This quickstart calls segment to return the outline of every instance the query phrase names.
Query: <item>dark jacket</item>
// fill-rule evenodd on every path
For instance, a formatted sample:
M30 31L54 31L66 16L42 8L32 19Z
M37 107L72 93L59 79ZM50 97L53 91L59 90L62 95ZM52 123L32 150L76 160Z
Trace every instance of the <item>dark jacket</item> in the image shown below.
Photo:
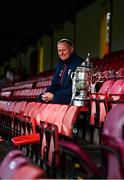
M82 59L75 54L77 53L72 53L69 59L65 61L59 60L59 61L56 67L54 77L53 75L52 83L48 88L46 92L50 92L54 94L54 97L52 103L61 104L70 104L71 99L72 95L72 84L71 73L75 71L76 67L80 65L82 61Z

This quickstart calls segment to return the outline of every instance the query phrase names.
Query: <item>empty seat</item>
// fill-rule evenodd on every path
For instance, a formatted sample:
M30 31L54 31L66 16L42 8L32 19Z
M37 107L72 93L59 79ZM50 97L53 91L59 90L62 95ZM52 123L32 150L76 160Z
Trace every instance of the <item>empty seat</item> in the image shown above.
M61 134L69 137L73 137L73 128L74 124L76 124L77 119L78 121L78 117L80 113L80 107L76 106L72 106L74 105L70 106L68 110L67 110L63 120L62 123L62 127Z
M87 140L96 144L99 144L100 140L100 135L101 129L105 119L106 115L108 111L107 102L111 89L115 81L113 80L106 80L102 85L98 93L93 93L89 95L90 103L90 124L89 129L86 133L86 138Z
M24 156L23 152L19 150L14 150L10 152L6 155L6 156L2 162L0 166L0 178L3 179L11 179L11 177L17 169L23 165L26 165L24 164L28 163L28 159Z
M105 101L102 101L106 99L107 99L110 92L113 84L114 82L114 80L108 80L104 82L101 87L98 93L93 93L89 95L90 101L91 112L90 119L90 124L93 125L95 124L95 117L96 119L97 118L99 122L103 122L106 115L106 106ZM104 109L104 115L99 114L99 118L98 116L96 118L96 112L97 114L98 112L101 113L103 112ZM98 103L98 105L95 104Z
M47 177L56 178L57 169L56 169L59 165L59 152L58 139L59 137L58 132L58 128L57 126L53 124L47 123L42 122L40 129L40 136L41 152L40 156L41 160L41 166L44 167L45 167L45 172L46 170Z
M73 179L78 179L78 177L85 179L93 179L91 178L99 179L101 175L101 171L100 170L92 160L84 149L80 146L74 143L68 141L62 140L59 141L61 156L62 156L61 163L61 168L62 178ZM67 169L68 167L68 171L67 173Z
M40 179L45 177L45 172L39 167L35 165L28 159L24 155L22 151L18 150L11 150L13 151L9 152L3 160L0 166L0 179Z
M29 180L36 179L44 179L45 177L45 171L37 166L32 164L27 164L23 166L16 170L16 171L11 178L12 179L31 179Z
M119 102L119 100L124 100L124 94L123 96L124 92L124 79L118 79L120 80L116 80L113 85L110 92L108 102L108 107L109 109L113 107L113 106Z
M123 179L124 177L123 168L124 170L124 154L123 156L124 148L124 140L123 142L124 134L124 104L118 104L118 105L112 108L109 112L106 118L103 129L102 138L102 143L101 147L103 156L103 172L105 169L104 177L110 179Z

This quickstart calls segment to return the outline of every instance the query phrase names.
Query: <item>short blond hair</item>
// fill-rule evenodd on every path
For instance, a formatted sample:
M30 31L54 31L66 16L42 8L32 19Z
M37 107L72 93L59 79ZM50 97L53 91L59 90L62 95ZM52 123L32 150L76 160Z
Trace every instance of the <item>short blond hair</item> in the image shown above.
M59 43L65 42L68 43L72 48L73 46L73 44L71 40L64 38L60 40L57 42L57 46Z

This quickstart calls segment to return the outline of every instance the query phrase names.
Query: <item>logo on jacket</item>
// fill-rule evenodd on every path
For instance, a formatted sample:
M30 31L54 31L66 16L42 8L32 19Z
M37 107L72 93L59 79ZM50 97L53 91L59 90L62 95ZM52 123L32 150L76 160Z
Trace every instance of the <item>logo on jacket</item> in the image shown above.
M71 69L68 70L68 75L71 75ZM61 76L63 71L62 69L59 75L60 76Z
M71 69L68 70L68 75L72 74L71 73Z

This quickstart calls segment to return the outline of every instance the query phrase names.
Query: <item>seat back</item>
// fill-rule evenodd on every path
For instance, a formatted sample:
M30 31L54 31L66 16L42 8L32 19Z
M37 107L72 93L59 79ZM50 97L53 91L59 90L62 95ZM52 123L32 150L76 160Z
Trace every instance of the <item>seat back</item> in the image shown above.
M117 71L116 69L116 78L120 79L118 78L124 78L124 67L120 67Z
M28 102L24 110L24 112L23 116L25 117L29 117L34 108L34 104L36 103L32 102Z
M124 148L124 143L122 139L118 138L115 139L115 138L105 135L103 135L102 138L103 144L101 146L102 157L103 161L102 166L103 164L103 178L106 179L124 179L124 171L123 173L124 165L124 154L123 156Z
M68 110L70 106L68 105L61 105L61 107L60 107L54 120L53 123L54 124L58 126L58 130L59 134L62 134L62 128L63 122L65 115Z
M20 102L16 102L16 103L13 110L14 116L16 115L20 115L21 117L21 113L24 112L24 109L27 103L26 101L22 101Z
M45 171L37 166L32 164L27 164L23 166L16 170L16 171L11 178L14 179L31 179L29 180L34 179L41 179L45 178Z
M102 138L102 150L104 158L104 168L106 169L105 176L110 179L115 179L113 178L122 179L124 178L123 167L124 169L124 154L123 156L124 148L124 144L123 140L124 136L124 104L117 104L116 106L112 107L112 108L107 115L104 125L103 129Z
M24 156L23 152L19 150L14 150L10 152L9 152L4 159L1 164L0 169L0 178L3 179L11 179L11 177L16 170L23 165L27 163L28 163L28 159Z
M59 148L58 143L59 140L57 139L59 139L58 134L58 127L55 125L51 124L48 126L48 130L47 128L50 138L49 148L48 157L48 162L49 166L57 166L59 163L59 158L58 154L59 156L58 152Z
M40 121L47 122L49 116L52 111L53 113L53 104L48 104L44 105L43 109L42 107L42 105L38 112L36 117L36 121L37 125L40 125Z
M67 111L64 117L62 124L62 129L61 134L69 137L72 137L73 133L73 127L77 120L80 112L80 107L71 105Z
M124 121L124 104L118 104L118 105L112 108L107 115L106 119L104 123L103 134L106 135L116 138L118 137L121 138L123 137L123 133Z
M114 80L108 80L104 82L101 87L99 91L100 94L106 94L110 93L111 88L114 82Z
M51 107L47 120L48 123L54 123L55 120L58 113L59 109L61 106L61 104L51 104Z
M116 80L113 85L110 91L110 94L123 94L124 92L124 79L118 79L120 80Z
M31 118L35 118L38 112L38 111L42 104L37 102L34 102L32 110L29 114L29 115Z
M78 177L85 179L90 179L94 178L99 179L101 174L100 170L96 165L91 159L85 150L78 145L79 144L74 143L64 140L60 140L59 143L61 153L62 157L61 162L62 164L61 169L64 174L64 178L66 179L66 169L69 165L69 173L68 171L67 175L69 179L69 174L71 178L78 179ZM68 162L67 160L66 158L68 158ZM63 163L64 161L64 165Z
M96 93L91 94L90 97L91 100L90 101L91 112L90 113L90 125L94 125L95 123L95 118L97 118L98 123L100 123L104 122L105 117L107 112L106 111L106 105L105 103L107 102L105 102L108 97L108 96L110 93L112 87L114 83L114 80L108 80L104 82L101 87L98 93L94 94ZM99 114L97 117L96 114L99 113ZM98 98L98 102L97 100ZM101 100L103 101L100 101Z
M106 100L108 99L108 95L110 94L112 88L115 81L113 80L109 80L105 82L104 82L102 87L101 88L97 97L98 99L103 100L105 101L99 101L99 122L100 124L104 122L107 112L108 108L107 107ZM102 95L103 94L105 95Z
M46 109L48 104L43 103L38 110L38 111L35 118L36 124L38 126L40 126L40 122L43 118L43 113L44 115L44 119L45 117L45 113L46 113L45 109Z
M110 92L109 99L111 101L108 101L108 105L109 109L110 109L117 104L119 100L123 100L124 88L124 79L118 79L120 80L116 80L112 87Z
M56 177L53 177L53 173L55 176L56 172L56 168L59 164L59 154L57 153L59 153L58 149L59 151L58 140L58 127L56 125L48 123L49 122L41 122L40 131L41 150L41 167L45 165L46 173L48 176L48 173L51 178L55 178Z

